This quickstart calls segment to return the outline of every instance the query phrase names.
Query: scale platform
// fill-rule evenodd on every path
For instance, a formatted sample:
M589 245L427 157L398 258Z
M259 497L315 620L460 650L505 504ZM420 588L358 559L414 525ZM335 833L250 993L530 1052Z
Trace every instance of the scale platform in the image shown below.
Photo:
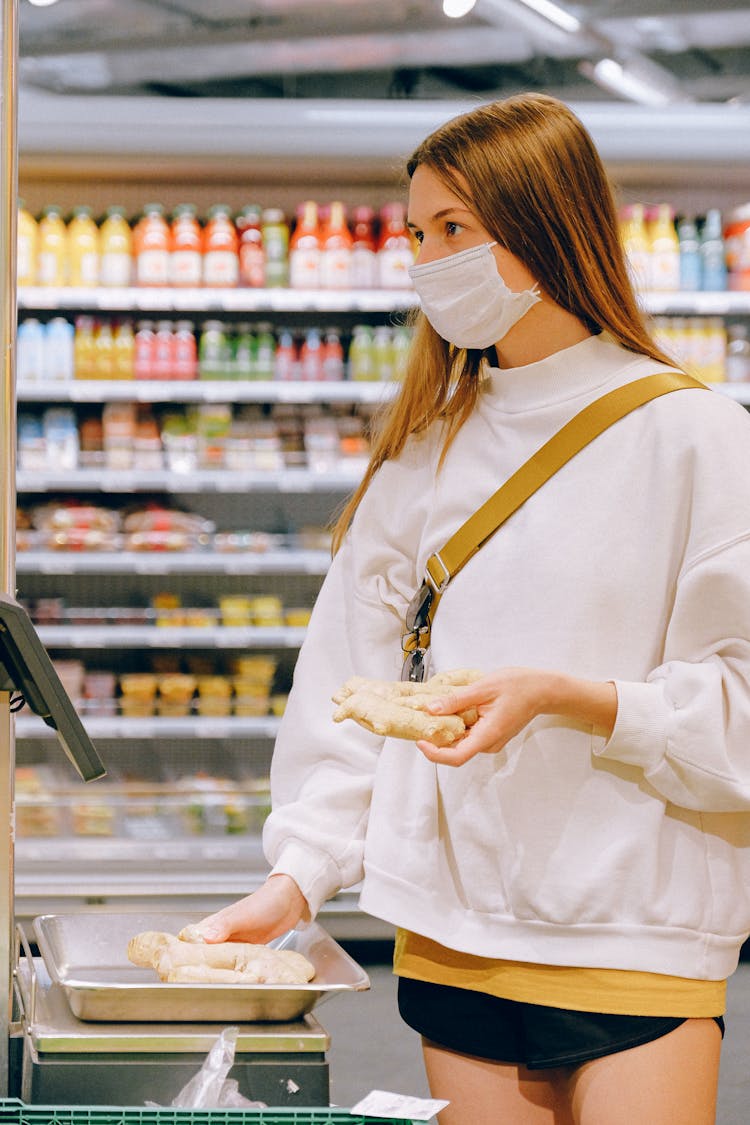
M28 1104L63 1105L144 1105L147 1100L166 1107L200 1068L223 1026L216 1023L109 1023L80 1021L73 1013L62 988L52 981L41 958L20 957L16 974L16 995L22 1014L22 1045L17 1043L15 1094ZM230 1077L237 1080L241 1095L270 1106L329 1106L329 1071L326 1055L331 1039L311 1012L291 1023L232 1024L238 1028L235 1058Z

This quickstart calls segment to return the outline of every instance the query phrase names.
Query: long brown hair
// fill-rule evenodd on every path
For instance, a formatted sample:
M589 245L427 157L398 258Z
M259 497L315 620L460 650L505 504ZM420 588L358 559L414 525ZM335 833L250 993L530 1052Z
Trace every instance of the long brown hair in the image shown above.
M419 165L427 165L478 218L487 231L526 266L553 301L580 319L592 332L607 331L625 348L668 364L672 362L655 344L646 328L629 279L619 234L617 211L612 188L592 139L580 121L565 104L548 95L521 94L478 108L445 123L422 142L406 164L410 178ZM362 482L342 510L334 529L334 550L338 549L357 508L379 466L402 451L409 437L425 430L439 418L444 424L442 456L474 407L478 392L478 374L489 353L470 349L458 349L443 340L420 312L411 318L415 329L402 387L384 415L372 442L370 460Z

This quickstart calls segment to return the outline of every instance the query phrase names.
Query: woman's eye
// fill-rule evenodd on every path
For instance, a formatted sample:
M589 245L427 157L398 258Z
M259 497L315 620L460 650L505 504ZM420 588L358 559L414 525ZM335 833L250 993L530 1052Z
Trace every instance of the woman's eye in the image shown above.
M423 242L423 232L412 229L412 234L415 240L420 244Z
M446 233L449 237L453 237L457 235L463 228L459 224L455 222L450 221L446 223Z

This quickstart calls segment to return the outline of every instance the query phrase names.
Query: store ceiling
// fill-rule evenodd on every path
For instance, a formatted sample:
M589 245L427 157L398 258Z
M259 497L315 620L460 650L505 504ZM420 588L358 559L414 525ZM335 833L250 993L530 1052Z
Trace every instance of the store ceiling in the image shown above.
M44 8L19 0L20 34L19 83L24 89L69 95L172 98L375 99L483 99L523 89L543 89L574 102L619 100L581 72L606 55L647 70L671 101L750 103L750 6L737 0L562 0L559 4L581 24L576 30L564 31L528 9L521 0L479 0L471 13L458 21L444 16L440 0L209 0L63 0Z

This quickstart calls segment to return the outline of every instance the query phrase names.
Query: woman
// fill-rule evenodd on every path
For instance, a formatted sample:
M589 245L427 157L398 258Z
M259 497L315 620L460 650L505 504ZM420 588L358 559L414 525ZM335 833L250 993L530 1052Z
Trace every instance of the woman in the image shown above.
M352 674L398 680L405 609L422 580L426 559L553 433L600 394L670 366L648 336L627 279L611 190L587 131L566 107L548 96L522 95L459 116L428 137L410 160L409 223L420 246L413 279L423 304L405 384L376 441L366 478L341 518L335 555L301 652L272 767L274 807L263 837L273 872L261 890L204 921L207 940L270 938L316 913L324 899L362 879L361 907L398 927L395 964L403 1018L422 1034L431 1090L451 1102L440 1125L534 1123L706 1125L714 1119L725 988L750 925L750 689L750 428L743 409L717 393L681 390L646 404L600 435L530 498L473 557L445 590L432 628L431 671L478 668L483 679L446 697L437 711L479 710L479 720L463 740L446 749L376 737L350 723L333 726L328 698Z

